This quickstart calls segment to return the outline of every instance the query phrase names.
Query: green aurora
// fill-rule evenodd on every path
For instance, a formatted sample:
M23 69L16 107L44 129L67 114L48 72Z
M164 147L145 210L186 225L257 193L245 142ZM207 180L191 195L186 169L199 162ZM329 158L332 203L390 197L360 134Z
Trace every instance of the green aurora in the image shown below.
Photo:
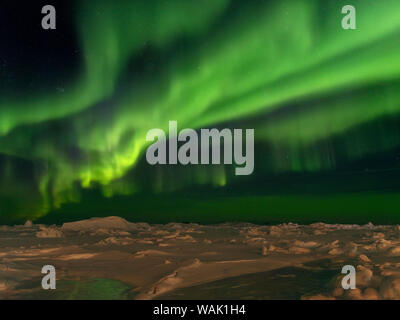
M74 58L77 66L61 90L54 90L53 82L63 75L51 70L42 76L51 80L33 84L34 90L27 92L22 85L14 84L0 90L0 221L6 224L30 219L56 222L98 215L122 215L130 219L167 222L173 220L205 222L236 220L260 222L281 221L399 221L400 157L400 2L396 0L352 0L357 12L357 30L341 29L341 8L348 3L341 0L245 0L175 0L119 1L98 0L70 2L74 7L71 23L79 52ZM180 128L255 128L255 171L251 177L234 176L232 166L222 166L152 167L145 162L146 132L153 128L168 129L168 120L177 120Z

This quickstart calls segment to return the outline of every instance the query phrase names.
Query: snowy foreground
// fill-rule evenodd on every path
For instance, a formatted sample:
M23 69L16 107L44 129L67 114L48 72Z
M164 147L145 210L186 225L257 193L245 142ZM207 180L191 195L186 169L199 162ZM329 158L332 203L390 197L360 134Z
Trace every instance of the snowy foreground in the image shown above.
M277 226L260 226L244 223L209 225L170 223L166 225L151 225L144 223L131 223L116 216L79 221L57 226L36 225L28 222L23 226L0 226L0 299L250 299L400 299L400 226L348 225L330 225L319 223L309 225L285 224ZM52 265L56 268L57 286L56 290L43 290L41 286L42 277L41 270L44 265ZM341 286L342 266L351 264L356 268L356 290L343 290Z

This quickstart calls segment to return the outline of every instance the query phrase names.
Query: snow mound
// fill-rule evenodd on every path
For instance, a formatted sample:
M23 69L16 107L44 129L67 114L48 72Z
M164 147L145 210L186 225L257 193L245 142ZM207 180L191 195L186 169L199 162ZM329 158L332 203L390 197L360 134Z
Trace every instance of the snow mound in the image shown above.
M73 222L65 223L61 226L63 231L92 231L100 229L111 230L125 230L123 231L137 230L136 224L129 222L122 218L114 216L102 218L94 218Z

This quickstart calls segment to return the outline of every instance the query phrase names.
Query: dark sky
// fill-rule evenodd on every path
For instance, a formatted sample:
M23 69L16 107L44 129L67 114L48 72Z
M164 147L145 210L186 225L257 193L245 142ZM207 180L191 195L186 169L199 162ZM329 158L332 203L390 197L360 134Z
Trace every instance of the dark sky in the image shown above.
M0 12L0 194L0 223L19 223L29 219L53 223L101 215L120 215L129 219L154 222L191 221L208 223L226 221L248 221L270 223L285 221L376 222L394 223L399 221L398 191L400 187L400 66L399 53L400 7L398 1L354 1L357 11L357 30L342 30L341 25L343 1L269 1L209 0L202 2L188 0L110 1L14 1L4 0ZM146 132L153 128L167 129L169 120L177 120L180 128L255 129L255 170L251 176L235 176L233 165L151 166L146 161ZM41 8L47 4L55 5L57 30L43 30ZM375 28L371 27L371 17L375 17Z

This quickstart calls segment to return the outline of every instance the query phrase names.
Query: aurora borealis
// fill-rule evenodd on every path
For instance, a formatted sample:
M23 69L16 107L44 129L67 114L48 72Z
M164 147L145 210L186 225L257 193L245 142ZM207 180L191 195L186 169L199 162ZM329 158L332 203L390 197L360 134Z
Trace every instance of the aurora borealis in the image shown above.
M340 0L200 0L175 0L119 1L97 0L93 1L69 1L68 5L53 3L57 10L57 30L41 30L41 2L33 4L17 19L16 5L6 4L1 10L5 13L0 32L4 34L0 59L0 221L4 223L50 217L55 211L59 220L95 214L103 207L105 213L122 214L132 219L162 217L162 221L173 219L201 221L205 217L221 215L222 219L269 221L270 216L277 220L292 217L322 220L334 217L382 219L393 222L400 212L397 196L400 189L400 2L396 0L351 0L357 11L357 30L341 29L341 7L350 3ZM167 129L169 120L176 120L184 128L255 128L255 170L251 177L235 177L232 168L221 165L154 168L143 160L146 148L146 132L153 128Z

